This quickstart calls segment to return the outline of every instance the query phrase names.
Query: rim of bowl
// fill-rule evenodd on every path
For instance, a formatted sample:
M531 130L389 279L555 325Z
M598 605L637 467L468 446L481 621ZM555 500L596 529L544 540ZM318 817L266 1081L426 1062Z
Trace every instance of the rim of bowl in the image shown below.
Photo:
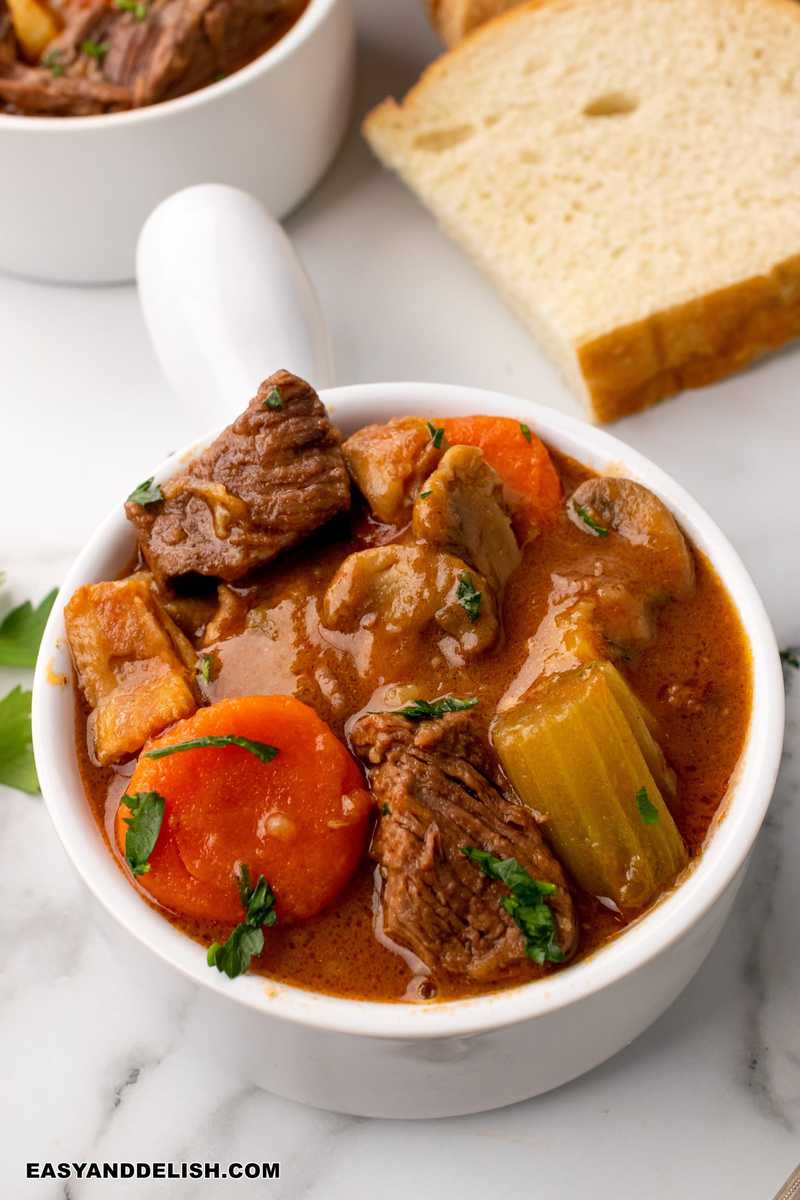
M310 1028L359 1036L412 1040L483 1033L571 1006L640 969L688 933L728 888L745 862L768 808L780 762L784 720L783 676L774 634L761 600L740 558L714 522L681 486L648 459L609 434L574 417L521 398L468 387L422 383L387 383L334 388L320 393L335 422L352 414L353 426L401 412L478 411L523 418L549 443L601 472L624 473L643 482L666 501L695 545L707 555L732 600L749 643L752 663L752 710L745 745L723 804L726 808L688 877L637 922L592 955L547 978L486 995L425 1005L350 999L311 992L250 973L232 981L207 968L204 948L179 932L136 893L112 857L98 829L80 783L74 749L72 691L48 682L48 667L65 654L62 614L64 601L79 584L97 579L91 563L114 553L123 562L126 522L120 506L99 526L73 564L60 591L44 633L35 676L32 709L33 741L43 796L65 849L93 894L125 929L166 963L233 1002ZM155 473L157 479L166 478L219 433L218 429L171 455Z
M66 136L124 125L141 124L209 103L225 94L244 86L255 77L270 70L295 51L302 43L311 38L327 15L341 0L309 0L308 5L299 18L279 40L250 62L224 79L210 83L188 94L131 110L78 117L33 116L18 114L0 114L0 137L5 130L30 134L59 131Z

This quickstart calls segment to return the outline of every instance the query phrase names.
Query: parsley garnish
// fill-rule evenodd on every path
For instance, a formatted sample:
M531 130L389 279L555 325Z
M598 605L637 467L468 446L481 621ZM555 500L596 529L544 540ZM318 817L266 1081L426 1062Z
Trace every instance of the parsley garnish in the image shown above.
M283 403L280 388L276 386L271 389L263 403L263 407L273 410L279 410L283 408Z
M135 488L127 498L128 502L134 503L145 506L163 501L164 498L163 493L159 485L154 483L154 477L150 477Z
M128 12L132 14L136 21L143 22L147 17L149 13L148 5L137 0L113 0L113 7L120 11Z
M0 623L0 665L8 667L31 668L35 666L38 651L45 625L57 594L57 589L52 589L39 604L37 608L33 608L30 602L26 602L11 610Z
M609 530L597 521L585 507L580 505L575 505L574 510L581 521L597 536L604 538L609 535Z
M558 963L564 961L564 954L556 940L556 924L553 912L545 898L553 894L556 890L554 884L535 880L514 858L501 859L489 853L473 847L462 847L462 853L488 877L504 883L512 893L501 901L502 906L520 928L526 940L526 956L539 965L549 962Z
M391 809L388 803L382 803L380 811L383 816L391 815Z
M212 679L212 674L214 667L214 660L212 655L200 655L197 660L197 667L196 674L208 684Z
M420 498L423 499L429 498L432 493L431 494L431 490L427 490L420 493Z
M87 39L82 43L81 48L82 53L101 62L107 53L109 48L108 43L98 42L91 39Z
M249 871L243 863L239 875L240 894L245 914L244 921L237 925L224 943L215 942L208 948L207 963L232 979L247 971L253 957L261 953L264 943L263 926L274 926L278 918L274 908L275 897L264 876L260 876L254 888L250 887Z
M39 787L32 750L31 737L31 693L17 686L0 701L0 783L33 794L38 793Z
M528 443L531 443L532 439L531 431L528 425L524 423L520 423L520 429L523 436Z
M650 825L658 823L660 816L659 811L649 798L647 788L643 786L636 792L636 801L638 809L644 823Z
M176 753L199 748L236 746L248 751L256 757L263 763L268 763L274 759L279 752L277 748L268 744L237 735L208 735L189 740L185 742L169 745L144 753L144 757L156 759L162 758Z
M478 704L478 698L461 699L457 697L448 695L432 701L422 700L416 700L395 711L411 720L422 720L439 718L447 713L470 709Z
M481 592L475 588L472 578L467 572L460 576L456 592L456 598L465 610L471 622L479 620L482 596Z
M158 792L151 791L123 795L119 806L125 805L131 811L131 816L123 818L127 828L125 839L125 857L134 876L140 876L150 871L149 858L156 844L161 828L165 805L164 799Z
M800 669L800 658L797 653L788 649L780 650L780 657L783 664L796 669ZM0 627L0 633L2 633L2 627Z
M432 422L428 421L426 424L429 431L434 448L439 449L441 446L445 431L443 427L436 427Z
M57 50L51 50L42 60L42 65L51 71L52 77L57 78L62 77L65 72L65 68L61 61L61 51Z

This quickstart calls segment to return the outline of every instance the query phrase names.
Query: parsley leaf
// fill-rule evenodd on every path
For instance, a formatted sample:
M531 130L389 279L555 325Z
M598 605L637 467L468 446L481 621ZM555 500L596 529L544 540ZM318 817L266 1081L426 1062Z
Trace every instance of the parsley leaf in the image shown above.
M143 757L158 759L180 752L199 748L236 746L248 751L264 763L272 761L279 752L277 748L268 744L237 735L209 735L189 740L185 742L166 746L144 753Z
M431 490L427 490L419 493L419 498L424 499L429 498L431 494Z
M149 872L150 865L148 860L157 842L163 819L165 804L164 798L157 792L151 791L123 795L119 805L124 805L131 811L131 816L123 818L127 828L125 839L125 857L135 877Z
M43 66L49 69L54 78L62 77L65 73L65 68L61 61L61 51L57 50L52 50L46 55L41 60Z
M526 939L526 955L539 965L549 962L557 963L564 961L564 954L558 944L555 917L545 898L555 893L555 884L535 880L518 862L515 858L501 859L489 853L473 847L462 847L462 853L489 878L502 882L509 888L510 894L501 901L502 906L519 927Z
M46 623L57 594L57 589L52 589L34 610L30 602L26 602L11 610L0 623L0 665L8 667L31 668L35 666L39 646Z
M658 823L660 815L659 811L649 798L647 788L643 786L636 792L636 801L638 809L644 823L648 825L652 825Z
M575 505L574 510L581 521L598 537L604 538L609 535L609 530L595 519L585 506Z
M119 11L128 12L139 22L143 22L147 17L149 13L148 5L140 0L113 0L113 7Z
M438 449L441 448L443 438L445 433L444 427L438 427L429 421L426 424L429 431L434 448Z
M199 655L197 662L196 674L205 682L208 683L212 681L215 664L213 656L209 654Z
M31 739L31 693L17 686L0 701L0 783L33 794L39 793L39 785L33 757Z
M800 669L800 656L795 652L788 649L780 650L780 657L783 664L795 669Z
M255 886L251 888L249 873L246 865L242 864L239 876L239 891L246 918L237 925L224 943L215 942L208 948L207 963L232 979L248 971L252 958L262 951L264 944L263 926L274 926L278 920L274 907L275 897L264 876L260 876Z
M472 578L468 573L463 573L459 578L456 594L456 598L465 610L471 622L479 620L482 596L481 592L475 588Z
M416 700L395 711L411 720L421 720L438 718L446 713L466 710L478 705L478 698L462 699L448 695L432 701L422 700Z
M137 486L127 498L128 502L134 503L145 506L163 501L164 498L163 493L159 485L154 483L154 477L151 477Z
M531 443L532 439L531 431L528 425L524 423L520 423L520 429L523 436L528 443Z
M81 50L84 55L95 59L100 63L107 53L109 48L108 43L98 42L91 39L86 39L81 45Z
M263 403L263 407L273 410L280 410L284 407L280 388L276 386L271 389Z

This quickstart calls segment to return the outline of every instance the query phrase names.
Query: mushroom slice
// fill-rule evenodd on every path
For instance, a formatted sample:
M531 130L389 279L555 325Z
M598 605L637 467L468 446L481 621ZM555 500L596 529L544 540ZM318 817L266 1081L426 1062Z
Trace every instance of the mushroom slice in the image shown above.
M426 477L437 465L442 456L441 437L431 433L430 425L418 416L392 419L386 424L365 426L346 440L342 449L350 475L368 502L375 517L384 523L397 523L407 518L412 503Z
M379 627L386 634L403 637L413 633L420 633L434 623L458 642L461 653L466 657L478 655L495 644L499 631L496 603L492 590L483 577L457 557L419 546L411 547L392 544L353 553L344 561L325 593L322 612L323 624L331 629L348 632Z
M447 450L437 468L426 481L414 505L413 529L416 536L463 559L484 576L499 594L510 576L521 562L521 554L504 500L502 482L496 471L487 464L480 449L460 444Z

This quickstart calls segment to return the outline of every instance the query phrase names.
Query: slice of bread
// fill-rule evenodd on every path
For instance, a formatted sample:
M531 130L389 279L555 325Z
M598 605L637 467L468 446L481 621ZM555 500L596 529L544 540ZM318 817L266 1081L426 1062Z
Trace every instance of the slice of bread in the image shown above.
M388 99L367 117L363 131L382 162L395 169L495 283L600 422L648 407L665 396L719 379L800 334L800 8L795 0L532 0L489 22L432 66L400 105Z
M522 0L428 0L428 9L431 22L447 46L454 46L473 30L491 18L520 3Z

